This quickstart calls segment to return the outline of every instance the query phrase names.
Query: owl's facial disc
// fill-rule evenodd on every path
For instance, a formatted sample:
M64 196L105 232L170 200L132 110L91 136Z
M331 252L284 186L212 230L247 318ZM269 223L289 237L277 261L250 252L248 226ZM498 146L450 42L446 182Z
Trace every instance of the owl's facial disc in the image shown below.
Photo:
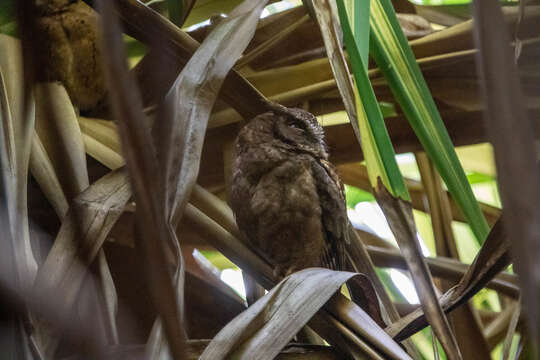
M323 134L319 124L317 123L313 124L312 122L317 120L310 114L313 119L302 116L278 116L274 124L275 134L284 142L300 150L312 153L316 156L326 158L326 151L323 139Z

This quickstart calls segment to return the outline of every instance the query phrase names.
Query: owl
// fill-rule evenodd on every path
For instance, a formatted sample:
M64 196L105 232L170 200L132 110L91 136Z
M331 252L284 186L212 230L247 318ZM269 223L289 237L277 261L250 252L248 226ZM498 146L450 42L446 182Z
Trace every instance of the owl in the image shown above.
M38 56L38 80L46 82L53 81L60 81L65 87L74 105L81 110L90 110L97 106L103 99L106 91L105 80L102 69L98 29L98 16L95 11L81 0L36 0L36 6L39 14L36 18L36 52Z
M284 276L308 267L324 267L339 270L344 268L348 224L343 186L332 164L328 163L328 153L324 141L324 131L313 115L300 109L290 109L277 105L271 111L257 116L241 129L236 139L230 200L239 228L253 249L273 264L276 276Z

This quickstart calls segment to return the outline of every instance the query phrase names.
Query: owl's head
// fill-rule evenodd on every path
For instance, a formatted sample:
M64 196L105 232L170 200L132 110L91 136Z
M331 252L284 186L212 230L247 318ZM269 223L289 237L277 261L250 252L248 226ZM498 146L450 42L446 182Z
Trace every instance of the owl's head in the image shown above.
M301 109L293 108L278 108L274 111L275 115L273 127L275 137L299 150L311 153L319 157L326 159L328 156L326 146L324 140L324 131L314 115Z
M236 150L238 154L243 153L250 153L264 144L268 144L286 151L304 152L323 159L328 159L327 149L324 140L324 132L314 115L304 110L293 108L287 108L273 103L268 112L258 115L246 124L241 130L238 135L236 143Z

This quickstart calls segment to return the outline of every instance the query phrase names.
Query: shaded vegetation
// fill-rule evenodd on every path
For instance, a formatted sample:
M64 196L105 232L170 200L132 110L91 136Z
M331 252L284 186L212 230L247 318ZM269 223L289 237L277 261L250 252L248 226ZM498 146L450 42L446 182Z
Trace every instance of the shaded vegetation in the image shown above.
M242 0L19 0L0 3L0 222L4 230L0 242L0 351L6 359L505 359L537 359L540 337L538 304L539 208L537 152L539 97L540 4L536 1L504 2L473 0L471 6L451 0L444 4L398 0ZM284 277L270 257L246 238L227 202L231 188L235 138L242 127L260 113L291 111L278 105L312 112L324 129L329 156L345 186L348 221L342 223L344 271L309 267Z

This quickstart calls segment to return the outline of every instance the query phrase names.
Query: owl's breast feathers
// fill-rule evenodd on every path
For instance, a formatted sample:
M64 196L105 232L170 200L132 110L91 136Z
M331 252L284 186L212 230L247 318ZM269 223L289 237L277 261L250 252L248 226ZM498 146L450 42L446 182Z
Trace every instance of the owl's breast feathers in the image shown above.
M235 213L239 228L247 237L255 249L267 257L283 275L308 267L321 266L343 270L345 262L345 246L348 225L343 187L332 165L323 158L295 149L294 144L284 144L273 136L271 129L271 121L254 121L246 125L239 134L236 145L236 157L233 167L233 177L231 193L231 205Z

